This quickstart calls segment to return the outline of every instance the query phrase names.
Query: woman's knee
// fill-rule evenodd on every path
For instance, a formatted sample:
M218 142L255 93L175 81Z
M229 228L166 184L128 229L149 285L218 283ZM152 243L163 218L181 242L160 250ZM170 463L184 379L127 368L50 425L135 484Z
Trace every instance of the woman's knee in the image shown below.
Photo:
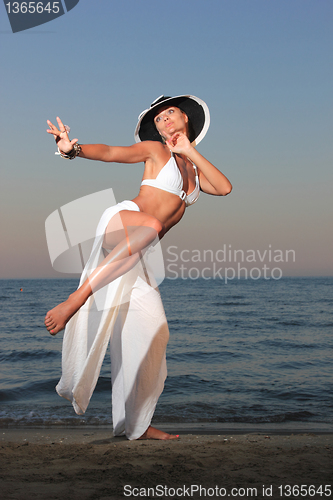
M152 228L159 236L164 234L165 230L165 227L163 223L155 217L151 215L145 213L139 212L133 212L125 211L121 213L123 226L128 228L127 229L131 232L140 226Z
M164 224L156 218L152 217L152 219L150 225L156 232L159 236L163 235L165 228Z
M146 215L146 217L141 220L141 225L144 227L148 227L152 229L159 235L164 232L165 228L164 224L158 219L154 216Z

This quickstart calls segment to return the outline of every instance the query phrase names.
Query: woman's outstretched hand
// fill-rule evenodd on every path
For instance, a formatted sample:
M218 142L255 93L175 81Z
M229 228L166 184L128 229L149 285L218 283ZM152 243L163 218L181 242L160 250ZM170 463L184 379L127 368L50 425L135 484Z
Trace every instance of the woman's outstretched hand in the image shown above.
M73 148L74 144L78 142L78 139L74 139L70 141L68 134L62 122L59 117L56 117L59 129L48 120L47 121L48 126L49 124L49 129L46 129L48 133L53 135L60 151L64 153L69 153Z
M180 132L176 132L176 133L167 137L166 138L166 143L170 150L175 153L180 154L188 154L188 153L192 146L186 134Z

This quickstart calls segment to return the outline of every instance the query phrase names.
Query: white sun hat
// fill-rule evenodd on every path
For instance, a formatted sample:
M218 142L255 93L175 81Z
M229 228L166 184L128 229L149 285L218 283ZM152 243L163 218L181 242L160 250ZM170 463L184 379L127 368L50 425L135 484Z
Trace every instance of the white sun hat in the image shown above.
M167 106L175 106L185 112L189 119L189 139L191 143L198 144L205 136L210 124L210 116L207 104L202 100L197 97L190 95L184 95L173 97L167 97L163 95L154 100L149 109L144 110L139 116L134 135L136 143L137 142L148 140L158 141L162 142L162 139L155 126L154 119L159 108Z

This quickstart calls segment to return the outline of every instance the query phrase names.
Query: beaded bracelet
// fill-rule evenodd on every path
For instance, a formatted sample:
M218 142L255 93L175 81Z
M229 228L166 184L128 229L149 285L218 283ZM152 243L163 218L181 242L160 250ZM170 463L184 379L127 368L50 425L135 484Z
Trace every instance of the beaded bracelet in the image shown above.
M76 143L73 145L73 149L67 153L63 153L62 150L61 152L58 146L58 153L62 158L72 160L76 158L80 153L81 152L81 148L80 144Z

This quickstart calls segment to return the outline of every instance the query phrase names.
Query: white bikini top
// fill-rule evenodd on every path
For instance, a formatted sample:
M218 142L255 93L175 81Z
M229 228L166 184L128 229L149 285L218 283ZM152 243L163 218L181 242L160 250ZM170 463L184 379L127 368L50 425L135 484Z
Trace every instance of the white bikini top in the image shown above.
M160 189L176 195L185 201L185 206L190 206L196 202L200 193L200 187L197 167L193 163L193 167L195 171L195 189L188 195L183 189L183 179L172 152L171 153L171 157L161 170L155 179L147 179L142 181L141 185L146 185Z

